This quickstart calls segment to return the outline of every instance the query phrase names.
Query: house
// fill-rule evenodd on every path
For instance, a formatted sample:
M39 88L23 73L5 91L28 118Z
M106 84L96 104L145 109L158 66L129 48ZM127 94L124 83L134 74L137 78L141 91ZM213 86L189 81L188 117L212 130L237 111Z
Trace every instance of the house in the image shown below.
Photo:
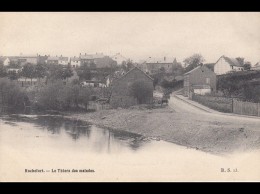
M69 63L69 58L68 57L64 57L61 55L58 59L58 64L61 65L67 66Z
M58 65L59 63L59 57L55 56L56 57L49 56L47 59L47 64L52 65Z
M192 92L203 95L207 93L215 92L216 90L216 74L204 65L205 66L199 66L184 74L184 96L190 96L190 92Z
M120 107L124 107L124 108L138 104L142 103L143 104L149 104L153 102L153 79L148 75L140 69L136 67L134 67L129 71L125 74L118 78L113 81L111 97L110 98L110 105L115 108ZM131 88L132 84L136 81L140 81L144 83L145 82L149 87L150 92L147 95L143 100L142 102L138 101L131 92Z
M0 60L3 65L6 66L18 67L19 66L18 57L14 56L7 56L9 57L5 56L7 57L1 57Z
M103 53L89 54L81 55L81 52L79 57L81 62L81 65L86 65L91 68L94 69L99 68L103 68L116 66L116 61L115 61L111 58L109 56L105 56Z
M111 57L113 60L117 62L117 65L122 65L124 61L125 62L129 60L128 59L120 54L121 53L116 53L115 55Z
M158 72L165 71L167 73L172 73L173 71L173 67L176 65L178 65L176 58L168 58L164 57L163 59L158 59L150 57L144 62L144 63L139 65L140 69L141 69L145 72L151 74L160 73Z
M38 56L39 56L38 54L34 55L23 55L21 54L18 58L19 64L23 66L24 65L27 63L29 63L35 65L38 63Z
M75 57L70 58L70 63L73 68L75 68L80 67L81 63L80 59L81 58L77 57L73 56Z
M14 72L14 73L18 73L22 71L22 69L20 68L8 68L7 71L7 73Z
M238 58L230 58L223 55L224 56L221 56L215 64L214 67L214 72L218 75L220 75L228 73L234 71L244 71L243 64L244 66L243 61L239 61Z
M256 63L252 68L251 66L251 70L255 70L260 71L260 62Z

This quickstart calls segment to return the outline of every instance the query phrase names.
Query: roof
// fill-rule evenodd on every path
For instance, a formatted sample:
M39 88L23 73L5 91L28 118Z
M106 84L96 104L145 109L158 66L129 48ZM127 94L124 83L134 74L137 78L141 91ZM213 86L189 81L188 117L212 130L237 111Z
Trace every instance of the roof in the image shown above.
M104 53L97 53L95 54L90 54L80 55L79 57L82 59L96 59L106 57L102 54Z
M260 62L258 62L253 66L255 67L259 67L260 66Z
M59 57L48 57L47 61L48 60L59 60Z
M145 62L146 64L149 63L147 64L152 63L174 63L175 60L176 62L176 58L171 58L173 57L168 58L170 57L157 58L153 58L149 57Z
M137 69L147 76L149 78L152 80L154 79L148 75L143 71L137 67L135 67L133 68L126 73L122 76L117 79L120 79L124 77L135 69Z
M222 58L228 63L232 66L243 67L243 63L242 65L237 59L233 58L227 57L223 55L223 56L219 58Z
M71 59L71 61L79 61L81 59L78 57L74 57L69 59Z
M209 68L204 65L202 66L198 66L190 71L185 73L184 75L187 75L199 69L209 69L207 70L211 71ZM214 73L213 70L212 72Z
M59 57L59 60L66 61L68 61L68 57Z
M39 56L37 55L20 55L19 58L37 58Z

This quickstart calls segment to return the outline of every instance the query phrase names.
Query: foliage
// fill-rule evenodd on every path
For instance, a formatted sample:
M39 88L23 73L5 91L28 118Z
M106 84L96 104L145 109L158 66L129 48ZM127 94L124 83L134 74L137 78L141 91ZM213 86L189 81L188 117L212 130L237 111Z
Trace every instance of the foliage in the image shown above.
M6 77L7 75L7 73L6 69L3 64L0 64L0 77Z
M64 85L62 81L57 81L52 84L48 85L41 89L37 96L37 106L39 109L52 110L69 110L75 108L79 108L79 105L83 105L87 110L87 107L89 99L91 92L88 88L80 88L80 86L71 84Z
M138 103L141 104L145 102L147 96L151 96L152 91L153 93L153 88L151 88L151 87L148 83L141 81L138 80L138 81L133 82L130 88L130 93L136 98L137 98Z
M127 72L133 68L134 66L134 65L131 60L127 60L125 63L123 60L122 66L123 70L125 70Z
M244 66L243 64L244 70L250 70L252 65L251 64L250 62L245 62Z
M163 79L160 84L163 88L181 88L183 85L183 80L180 80L178 81L174 79L171 81L169 81L165 79Z
M87 65L88 64L83 64L80 66L81 67L77 69L77 73L79 77L80 80L91 80L92 76L90 69Z
M247 101L260 102L259 96L260 96L259 84L260 80L259 81L260 76L260 72L256 71L244 71L240 72L235 72L219 76L218 77L217 87L219 91L223 92L225 97L238 97L247 100Z
M35 77L35 69L34 65L28 63L24 65L22 69L21 75L27 78L30 78L31 79Z
M34 77L38 78L41 79L39 78L44 78L46 74L47 68L44 64L38 64L35 66L34 73Z
M0 106L5 106L12 110L18 110L16 111L22 110L24 109L24 105L28 103L28 98L26 94L15 82L8 80L8 78L0 78Z
M66 79L72 76L73 76L73 71L70 65L69 65L65 68L63 68L62 75L62 79Z
M193 54L193 55L187 58L185 58L183 62L184 62L185 68L185 72L188 72L193 69L200 65L205 61L203 57L201 56L203 55L197 54Z
M18 79L19 75L19 74L15 72L17 71L9 71L7 74L7 75L10 80L14 80Z

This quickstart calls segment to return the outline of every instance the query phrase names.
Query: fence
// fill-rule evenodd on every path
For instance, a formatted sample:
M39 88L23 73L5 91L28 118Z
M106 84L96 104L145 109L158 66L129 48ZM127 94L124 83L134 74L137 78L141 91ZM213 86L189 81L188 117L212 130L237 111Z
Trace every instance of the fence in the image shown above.
M256 116L260 116L260 103L256 103L246 102L240 101L236 99L233 99L233 113L237 114L246 115Z
M245 102L235 98L219 97L209 96L205 96L192 93L192 100L196 101L208 107L222 112L226 112L238 114L242 115L259 116L260 118L260 103Z

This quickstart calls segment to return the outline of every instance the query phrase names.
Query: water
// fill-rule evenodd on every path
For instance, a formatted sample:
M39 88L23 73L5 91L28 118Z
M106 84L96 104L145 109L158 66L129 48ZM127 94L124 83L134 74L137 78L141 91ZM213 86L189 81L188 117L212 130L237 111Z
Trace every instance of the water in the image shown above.
M241 153L224 157L210 154L163 141L152 140L136 134L120 131L112 131L107 129L103 129L82 121L66 119L60 116L43 116L13 115L0 118L0 172L2 181L160 181L221 180L243 180L245 172L253 180L259 178L259 154L251 153ZM220 168L239 168L239 173L224 174L220 172ZM25 173L25 169L43 169L45 173ZM73 169L78 171L83 170L89 170L95 172L76 172L72 173ZM255 166L254 170L251 166ZM57 169L61 169L59 173Z

